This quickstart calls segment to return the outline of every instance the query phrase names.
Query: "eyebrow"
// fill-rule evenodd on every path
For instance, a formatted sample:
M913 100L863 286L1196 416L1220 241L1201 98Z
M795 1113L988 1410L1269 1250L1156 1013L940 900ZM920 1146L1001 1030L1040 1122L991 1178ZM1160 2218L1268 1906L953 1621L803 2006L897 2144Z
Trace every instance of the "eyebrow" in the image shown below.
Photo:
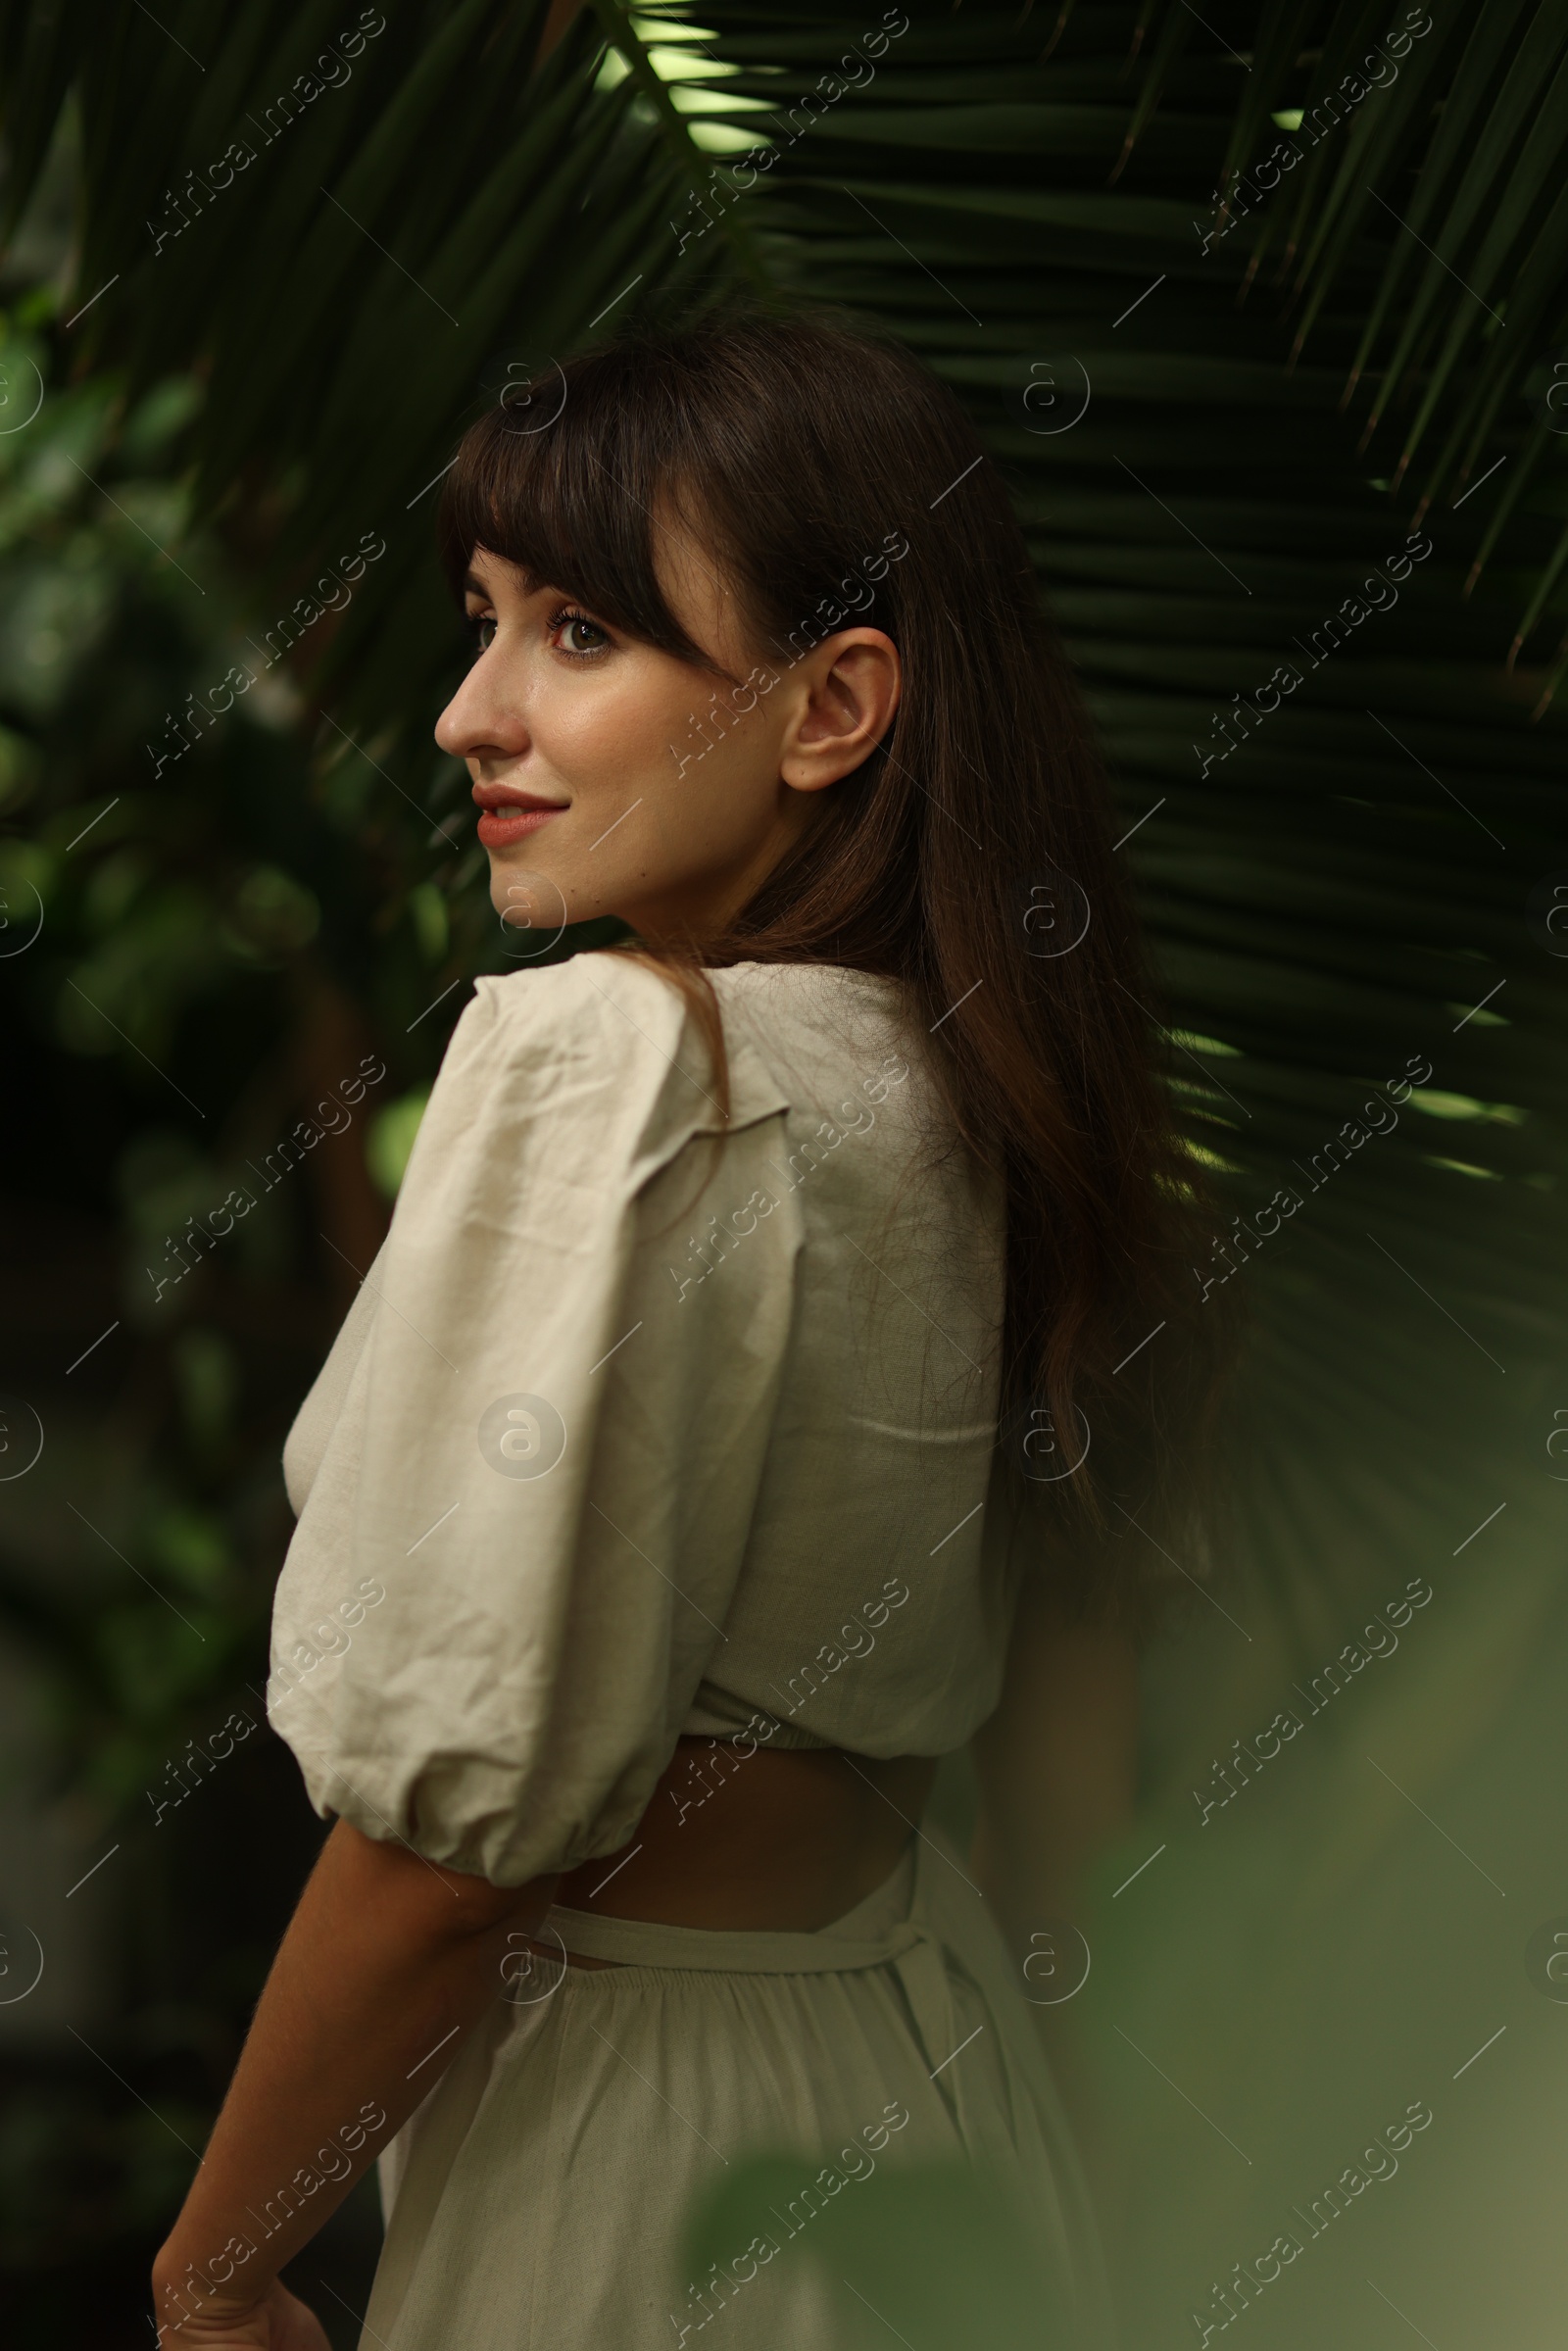
M519 572L524 596L536 596L548 590L553 594L570 596L575 592L562 586L561 583L537 578L523 566L514 565L514 569ZM493 591L481 582L471 569L463 576L462 591L466 596L473 596L487 603L494 603Z

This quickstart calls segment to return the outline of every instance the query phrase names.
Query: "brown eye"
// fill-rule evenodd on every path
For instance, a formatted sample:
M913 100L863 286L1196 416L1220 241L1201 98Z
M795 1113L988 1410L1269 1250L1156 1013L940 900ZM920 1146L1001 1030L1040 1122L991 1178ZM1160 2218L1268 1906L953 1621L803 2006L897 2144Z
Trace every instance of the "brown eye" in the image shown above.
M608 632L585 613L572 608L564 608L552 616L548 629L557 642L558 649L571 656L585 658L604 652L610 643Z

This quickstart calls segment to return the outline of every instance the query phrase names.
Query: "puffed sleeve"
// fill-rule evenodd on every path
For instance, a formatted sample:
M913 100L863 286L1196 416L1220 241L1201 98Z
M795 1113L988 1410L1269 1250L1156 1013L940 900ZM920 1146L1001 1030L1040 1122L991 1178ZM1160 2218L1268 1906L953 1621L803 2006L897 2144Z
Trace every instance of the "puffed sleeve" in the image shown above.
M800 1219L774 1170L785 1100L750 1046L730 1038L731 1120L724 1131L703 1030L667 979L625 955L598 952L539 971L483 979L455 1032L408 1166L389 1235L308 1409L313 1419L288 1467L299 1522L275 1594L269 1714L300 1763L314 1806L449 1866L511 1886L618 1849L641 1817L722 1632L763 1469L791 1328Z

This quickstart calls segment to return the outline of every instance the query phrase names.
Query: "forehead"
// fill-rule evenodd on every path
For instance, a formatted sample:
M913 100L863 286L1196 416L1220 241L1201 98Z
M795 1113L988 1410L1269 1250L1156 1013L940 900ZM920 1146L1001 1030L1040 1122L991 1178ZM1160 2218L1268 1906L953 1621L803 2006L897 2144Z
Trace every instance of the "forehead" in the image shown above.
M490 599L499 595L514 598L524 598L540 592L547 583L540 582L524 567L478 545L472 552L462 584L465 595Z

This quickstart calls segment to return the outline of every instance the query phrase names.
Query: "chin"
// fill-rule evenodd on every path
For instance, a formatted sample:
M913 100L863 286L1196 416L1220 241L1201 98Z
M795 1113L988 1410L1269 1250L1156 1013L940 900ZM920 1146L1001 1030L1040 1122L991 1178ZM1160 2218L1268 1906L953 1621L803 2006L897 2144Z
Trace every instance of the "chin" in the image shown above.
M552 933L585 917L573 902L576 894L564 887L543 865L519 856L506 857L491 852L490 895L492 906L505 928Z

